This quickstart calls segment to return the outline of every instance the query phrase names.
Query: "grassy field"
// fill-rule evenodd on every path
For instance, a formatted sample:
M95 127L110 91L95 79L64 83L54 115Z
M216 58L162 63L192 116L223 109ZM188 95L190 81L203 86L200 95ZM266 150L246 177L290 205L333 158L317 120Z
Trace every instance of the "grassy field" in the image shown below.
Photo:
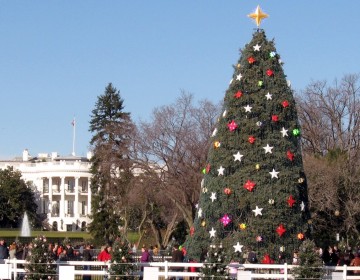
M76 238L91 239L91 235L89 233L85 232L69 232L49 231L38 231L34 230L36 231L31 231L31 237L44 236L51 238L51 237L58 238ZM0 229L0 236L5 237L14 237L12 238L20 237L20 231L18 230L14 230Z
M0 229L0 237L5 239L9 242L17 239L26 241L27 242L36 237L40 236L44 236L49 239L58 241L67 239L81 241L92 240L91 234L87 232L71 232L49 231L39 231L35 230L31 231L31 237L20 237L20 229ZM128 238L131 243L135 243L138 238L138 234L134 232L131 232L128 234ZM151 240L146 239L143 241L148 242Z

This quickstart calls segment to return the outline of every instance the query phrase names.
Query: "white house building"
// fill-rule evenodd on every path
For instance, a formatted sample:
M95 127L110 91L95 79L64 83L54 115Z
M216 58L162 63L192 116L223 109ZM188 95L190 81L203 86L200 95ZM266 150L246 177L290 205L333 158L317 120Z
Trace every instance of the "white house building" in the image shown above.
M4 169L10 166L22 173L22 177L25 181L30 183L35 187L38 199L38 213L46 215L48 224L55 230L62 231L76 231L85 230L87 225L90 221L89 215L91 214L90 161L91 154L89 153L87 157L69 156L64 157L60 156L56 153L46 154L40 154L36 157L31 157L28 150L24 150L22 158L16 158L12 160L0 160L0 169Z

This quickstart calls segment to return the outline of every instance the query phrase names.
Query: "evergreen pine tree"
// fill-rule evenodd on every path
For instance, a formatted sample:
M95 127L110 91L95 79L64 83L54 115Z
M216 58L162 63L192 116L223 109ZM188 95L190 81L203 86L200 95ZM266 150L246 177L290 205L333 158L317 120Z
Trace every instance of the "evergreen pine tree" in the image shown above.
M314 241L310 240L305 240L300 246L298 254L298 258L299 266L293 269L292 273L295 277L295 279L321 279L324 274L323 268L323 263L321 258L317 251L316 252L316 247Z
M91 180L92 202L92 221L88 228L95 239L107 243L112 242L119 233L122 207L125 205L124 200L129 189L129 183L132 176L130 154L130 146L131 136L134 130L134 126L130 117L130 113L124 112L123 100L120 96L120 93L110 82L105 89L104 94L99 96L95 106L92 112L89 131L94 133L90 143L93 149L91 172L93 176Z
M26 259L28 263L25 267L26 273L25 278L30 280L51 279L55 279L57 266L56 265L54 255L49 250L49 244L45 236L40 236L32 240L31 246Z
M239 258L237 255L251 249L255 251L260 261L266 255L275 260L280 252L290 261L294 250L298 249L301 243L309 234L309 216L306 179L304 175L300 143L300 128L293 93L284 74L280 57L275 48L274 42L267 39L263 29L256 29L251 40L241 51L241 55L234 69L233 77L224 98L224 110L211 137L212 144L208 154L207 163L203 170L204 176L201 187L201 192L194 223L187 240L188 256L198 259L209 247L213 239L220 239L230 259ZM241 247L235 247L238 243Z
M110 275L113 276L110 278L118 280L132 279L131 274L133 270L133 263L132 265L133 260L132 255L130 252L130 248L129 244L127 240L123 238L117 238L112 246L111 257Z
M202 278L205 279L209 279L213 278L224 279L228 277L229 276L228 269L225 263L227 259L225 251L221 241L217 240L215 240L209 247L209 249L206 254L203 267L201 269Z

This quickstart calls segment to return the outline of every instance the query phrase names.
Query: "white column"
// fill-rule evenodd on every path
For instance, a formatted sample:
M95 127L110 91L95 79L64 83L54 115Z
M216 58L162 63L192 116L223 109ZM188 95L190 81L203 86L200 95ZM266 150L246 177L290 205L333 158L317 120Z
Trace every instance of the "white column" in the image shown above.
M90 215L91 213L91 199L92 197L90 183L90 178L88 178L88 197L87 195L88 200L87 211L87 215Z
M44 214L44 208L43 210L44 204L44 195L45 189L44 182L42 179L42 185L40 189L40 199L39 204L40 204L38 209L37 212L42 214L43 212Z
M52 177L50 177L48 178L49 182L49 198L48 207L50 215L47 216L52 217L52 205L53 207L52 198L52 191L53 193L52 184Z
M79 179L80 179L79 177L75 177L75 194L74 211L74 216L75 218L79 218Z
M60 191L61 195L60 204L60 218L64 218L65 216L65 177L61 177L61 182Z

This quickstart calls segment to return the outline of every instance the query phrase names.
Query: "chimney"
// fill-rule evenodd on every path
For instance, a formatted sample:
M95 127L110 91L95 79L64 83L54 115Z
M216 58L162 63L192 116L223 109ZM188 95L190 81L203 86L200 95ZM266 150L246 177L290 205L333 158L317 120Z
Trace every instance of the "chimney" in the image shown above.
M56 152L52 152L51 155L51 159L53 160L58 157L58 153Z
M30 155L28 149L24 149L23 154L23 161L29 161Z
M93 153L90 151L88 151L87 154L87 159L90 160L91 160L92 156L93 158Z

